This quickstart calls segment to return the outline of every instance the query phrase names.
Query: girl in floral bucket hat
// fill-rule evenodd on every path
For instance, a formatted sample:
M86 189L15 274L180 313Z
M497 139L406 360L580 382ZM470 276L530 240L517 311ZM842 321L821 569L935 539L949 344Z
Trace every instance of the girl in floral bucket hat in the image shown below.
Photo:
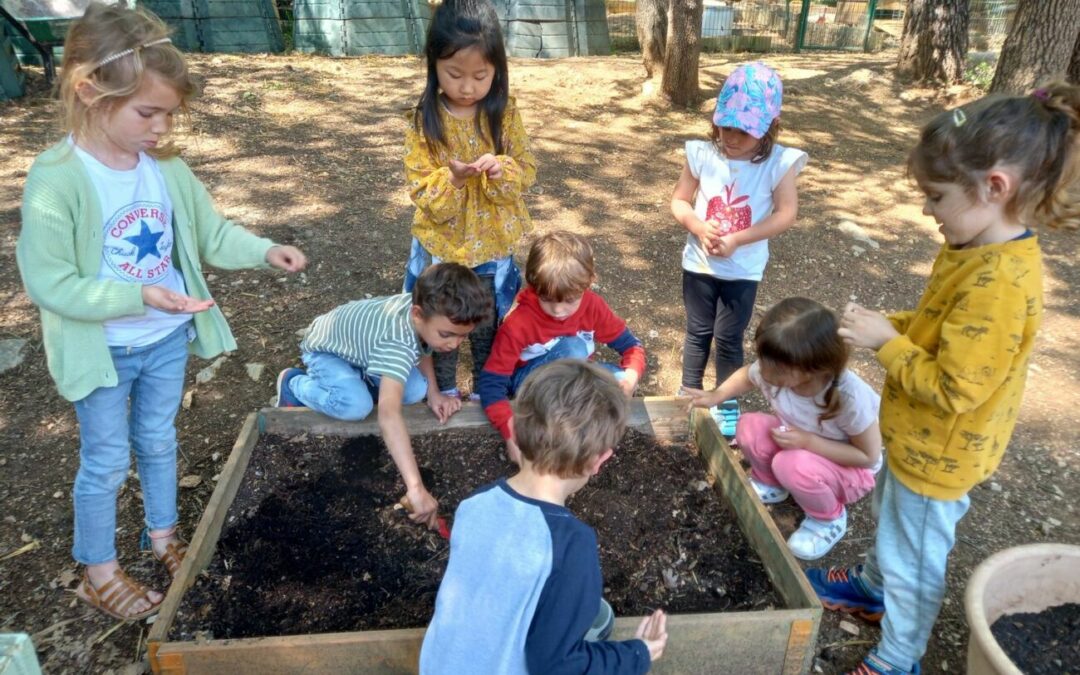
M768 240L793 226L797 211L796 177L808 160L805 152L777 144L783 87L778 74L760 61L739 66L727 78L719 94L708 140L688 141L685 146L686 161L672 197L671 208L675 219L689 231L682 257L684 302L688 318L683 355L682 392L700 392L711 345L715 343L714 363L717 384L722 383L743 364L743 336L752 315L757 290L769 257ZM734 437L739 416L739 402L731 398L712 410L724 436Z

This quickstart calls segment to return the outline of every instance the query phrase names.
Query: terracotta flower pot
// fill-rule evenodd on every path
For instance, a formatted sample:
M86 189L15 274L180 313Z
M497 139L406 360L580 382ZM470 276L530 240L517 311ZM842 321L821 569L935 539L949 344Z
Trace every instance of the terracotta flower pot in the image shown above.
M1067 603L1080 603L1080 546L1044 543L1014 547L996 553L981 563L971 576L965 594L965 610L970 631L967 670L968 675L1023 675L993 637L990 626L1003 615L1019 613L1037 613L1051 607Z

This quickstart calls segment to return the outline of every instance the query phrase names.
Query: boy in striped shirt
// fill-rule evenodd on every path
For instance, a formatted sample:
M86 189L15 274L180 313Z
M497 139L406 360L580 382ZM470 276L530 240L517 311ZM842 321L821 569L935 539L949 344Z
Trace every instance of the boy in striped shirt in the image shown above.
M402 404L413 404L425 399L441 423L460 409L460 399L440 394L435 380L432 353L454 351L477 324L489 318L494 306L489 290L471 269L455 263L443 263L431 266L421 274L411 293L348 302L313 320L300 346L307 371L291 367L282 371L277 379L278 407L305 406L336 419L359 420L368 416L377 403L381 435L404 481L412 508L411 519L436 528L438 502L425 488L417 466L402 413Z

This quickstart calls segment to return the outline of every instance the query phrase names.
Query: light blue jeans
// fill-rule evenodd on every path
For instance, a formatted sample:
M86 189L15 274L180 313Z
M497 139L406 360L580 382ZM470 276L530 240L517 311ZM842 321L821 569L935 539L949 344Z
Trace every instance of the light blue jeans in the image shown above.
M177 485L175 418L181 402L186 361L189 325L185 324L158 342L140 347L109 347L119 381L114 387L100 387L74 404L80 430L80 463L74 485L75 532L72 553L76 561L88 566L117 560L115 544L117 494L127 475L133 447L142 490L146 526L152 529L168 529L178 522L176 501Z
M958 500L944 501L918 495L902 484L889 470L887 464L879 475L873 503L878 521L875 544L869 548L863 570L866 580L884 592L885 614L881 624L881 638L875 650L879 656L895 666L910 671L922 658L945 596L947 558L955 543L956 526L969 509L970 499L966 494Z
M559 359L573 359L586 360L590 357L586 340L574 335L560 338L552 348L545 354L528 361L522 366L515 370L511 378L511 395L515 394L520 388L529 374L541 366ZM612 372L616 380L621 380L625 375L625 370L613 364L598 362L594 363Z
M368 373L336 355L324 352L304 352L301 357L307 368L307 373L293 377L289 384L291 393L307 407L334 418L351 421L363 420L371 413L377 400L381 376ZM407 378L404 389L403 404L413 404L423 400L427 392L427 380L415 365Z

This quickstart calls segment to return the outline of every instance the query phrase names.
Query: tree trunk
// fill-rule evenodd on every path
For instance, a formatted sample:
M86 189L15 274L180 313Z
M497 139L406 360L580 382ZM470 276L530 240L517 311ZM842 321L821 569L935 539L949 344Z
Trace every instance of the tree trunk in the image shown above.
M663 71L667 39L669 0L637 0L635 8L635 22L637 35L642 54L647 79L652 79L655 71Z
M1073 51L1068 71L1067 72L1067 80L1072 83L1076 84L1080 84L1080 35L1078 35Z
M962 80L968 45L968 0L908 0L897 66L898 74L903 78L916 81L952 84Z
M699 90L698 70L703 10L703 0L671 0L667 40L661 89L663 94L676 105L691 106L698 102Z
M1080 33L1080 3L1075 0L1020 0L1012 26L1004 43L990 91L1020 94L1052 79L1064 77L1077 46Z

